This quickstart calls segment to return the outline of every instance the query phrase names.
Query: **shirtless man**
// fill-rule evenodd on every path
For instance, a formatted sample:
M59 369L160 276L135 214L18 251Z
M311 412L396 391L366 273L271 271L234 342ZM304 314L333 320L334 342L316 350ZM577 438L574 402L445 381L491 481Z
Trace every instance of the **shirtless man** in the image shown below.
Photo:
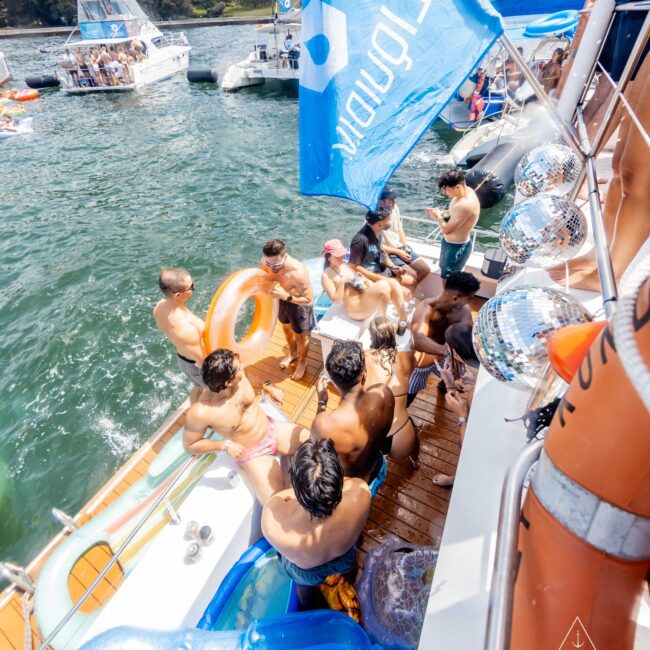
M311 428L311 437L316 440L331 438L341 459L346 476L362 478L371 484L371 491L374 496L384 479L386 466L381 450L391 429L394 415L395 399L390 388L383 384L377 384L364 389L364 381L366 373L363 349L359 343L352 341L336 341L326 360L326 370L341 395L341 402L337 408L325 413L328 399L327 387L330 380L321 376L317 387L318 397L318 409Z
M159 301L153 311L154 317L159 328L176 348L178 366L194 385L190 395L190 402L194 403L206 387L201 377L201 365L206 355L202 337L204 326L203 320L191 312L186 306L194 291L194 284L188 271L182 268L172 268L164 268L159 275L159 285L165 297Z
M308 440L299 447L292 460L290 473L291 487L272 496L266 504L262 516L262 528L264 535L279 552L282 565L299 587L313 587L321 584L331 575L348 573L355 567L356 543L363 529L370 510L371 496L367 483L359 478L345 478L342 465L331 439L327 438L320 440Z
M469 304L480 287L480 283L472 274L464 272L454 272L449 275L442 293L436 297L424 300L418 305L413 316L411 327L413 334L413 348L416 352L416 367L411 375L408 391L407 405L412 403L418 392L426 387L429 375L433 373L440 377L437 362L442 359L446 352L445 332L452 325L458 323L467 323L471 325L473 321Z
M459 170L449 170L442 175L439 181L439 186L443 192L451 200L448 211L441 211L436 208L429 208L425 210L428 215L436 220L443 234L440 258L440 275L444 283L451 273L455 271L462 271L471 253L472 247L470 235L479 218L480 206L477 196L473 189L466 185L464 173ZM445 220L445 215L449 215L449 220Z
M266 415L259 403L254 389L247 377L237 354L225 349L215 349L202 363L202 376L207 388L187 412L184 436L184 446L187 453L197 454L224 451L238 463L262 505L276 492L285 488L285 482L279 463L275 461L274 454L292 455L303 441L309 438L308 430L289 422L274 421ZM212 440L204 437L208 428L224 437L222 440Z
M284 242L278 239L271 239L264 244L262 262L269 275L268 293L280 301L278 317L282 325L289 348L289 355L280 362L280 368L285 369L297 360L297 366L291 378L298 381L305 375L309 342L309 334L315 323L313 316L313 292L307 268L304 264L288 255Z

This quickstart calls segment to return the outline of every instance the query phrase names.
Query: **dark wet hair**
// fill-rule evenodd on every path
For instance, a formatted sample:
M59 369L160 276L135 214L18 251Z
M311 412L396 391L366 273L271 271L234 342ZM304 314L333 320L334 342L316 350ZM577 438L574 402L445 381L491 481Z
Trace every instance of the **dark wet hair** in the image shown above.
M211 353L204 361L201 369L202 379L211 391L216 392L222 391L226 386L226 384L234 379L237 373L237 368L235 362L239 357L239 355L227 349L218 348Z
M465 296L470 296L475 294L478 290L480 286L480 282L471 273L459 271L451 273L448 277L445 284L444 290L458 293Z
M369 225L373 225L383 220L391 214L391 209L384 205L379 205L375 211L368 211L365 217L366 221Z
M324 270L330 267L332 254L330 253L324 253L324 259L323 268Z
M442 189L444 188L453 187L465 183L465 174L459 169L452 169L443 173L439 180L438 186Z
M362 347L357 341L342 341L338 340L334 342L331 350L326 359L326 369L331 379L340 391L348 391L360 382L364 368L364 356Z
M344 476L343 468L332 439L328 438L317 441L310 439L304 442L297 450L292 458L290 470L290 480L298 501L303 508L314 518L322 520L330 517L342 499Z
M380 364L387 374L391 374L393 365L395 361L397 349L396 334L396 327L386 316L378 316L371 321L368 328L371 340L371 348L380 351ZM387 361L388 367L385 364Z
M453 351L457 353L464 362L474 367L478 367L479 361L474 349L472 341L472 325L468 323L457 323L448 327L445 332L445 341Z
M269 239L264 245L262 249L264 256L271 257L283 254L286 249L286 245L282 240L276 239Z
M191 278L189 271L183 268L177 267L169 267L161 270L158 281L160 289L166 295L170 295L187 289L187 280Z

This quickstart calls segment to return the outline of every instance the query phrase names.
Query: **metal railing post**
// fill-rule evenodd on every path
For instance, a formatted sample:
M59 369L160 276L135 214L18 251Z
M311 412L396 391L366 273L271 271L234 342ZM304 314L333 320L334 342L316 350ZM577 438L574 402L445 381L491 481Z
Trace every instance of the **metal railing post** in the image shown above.
M500 506L495 557L490 594L485 642L485 650L509 650L514 596L514 583L517 567L517 547L523 485L526 477L530 469L540 456L544 440L539 440L525 446L509 469L504 480Z

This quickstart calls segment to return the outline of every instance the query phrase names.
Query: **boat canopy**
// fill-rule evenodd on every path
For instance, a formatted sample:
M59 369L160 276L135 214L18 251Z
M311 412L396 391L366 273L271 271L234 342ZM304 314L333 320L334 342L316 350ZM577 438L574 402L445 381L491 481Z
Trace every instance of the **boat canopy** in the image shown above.
M80 26L83 23L122 21L127 20L136 20L140 22L145 22L150 19L135 0L78 0L77 4L78 10L78 22Z

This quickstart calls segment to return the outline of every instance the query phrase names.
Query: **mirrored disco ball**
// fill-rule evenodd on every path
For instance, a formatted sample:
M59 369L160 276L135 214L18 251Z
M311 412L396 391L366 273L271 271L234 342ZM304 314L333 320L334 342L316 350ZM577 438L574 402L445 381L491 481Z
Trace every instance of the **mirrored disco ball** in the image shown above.
M482 364L492 376L517 388L528 390L534 388L548 361L547 348L547 337L556 330L566 325L583 323L592 320L589 312L572 297L554 289L532 285L526 285L507 290L491 298L480 310L473 328L473 344L477 355Z
M518 162L515 172L515 183L519 192L526 197L530 197L542 192L551 192L559 194L566 194L572 189L580 173L581 165L579 158L569 147L554 143L547 143L534 148Z
M506 253L515 263L547 267L567 261L577 254L587 237L587 221L582 212L566 198L551 194L542 194L521 202L508 211L501 223L499 236L501 245Z

